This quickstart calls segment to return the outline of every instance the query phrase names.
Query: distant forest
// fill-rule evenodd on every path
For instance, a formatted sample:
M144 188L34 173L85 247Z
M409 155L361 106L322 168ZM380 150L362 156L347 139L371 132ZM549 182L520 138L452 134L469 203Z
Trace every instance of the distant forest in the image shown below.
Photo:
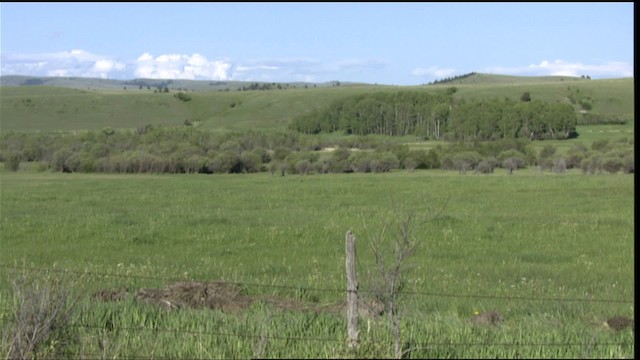
M443 84L452 82L456 80L460 80L477 74L476 72L472 72L470 73L464 74L437 80L434 81L429 83L429 85L434 84Z
M578 136L576 130L577 116L572 106L568 104L552 103L531 100L523 96L519 101L495 99L475 101L453 99L454 87L445 93L437 94L413 91L407 91L395 93L379 93L356 95L337 100L325 108L315 110L297 118L291 123L291 129L307 134L328 133L339 131L348 134L360 135L377 134L393 136L415 135L424 139L449 140L490 140L520 138L533 140L574 138Z

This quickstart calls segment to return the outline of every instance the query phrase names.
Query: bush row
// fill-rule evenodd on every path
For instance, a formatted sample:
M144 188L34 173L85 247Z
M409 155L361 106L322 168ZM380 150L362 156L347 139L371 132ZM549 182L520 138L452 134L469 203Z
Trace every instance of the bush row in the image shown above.
M12 171L18 170L21 162L38 162L42 170L65 172L136 173L204 173L208 174L269 172L282 174L293 173L387 172L396 169L437 169L491 173L497 168L502 168L511 173L519 168L536 166L545 171L563 172L567 169L580 168L586 173L617 172L634 173L633 140L624 139L616 142L597 141L589 148L577 142L563 154L558 154L554 145L548 145L537 152L529 139L505 139L493 141L453 142L427 150L410 149L408 145L394 143L366 136L352 136L336 140L290 132L278 133L219 133L188 128L156 128L147 126L131 131L107 129L81 133L9 133L1 135L0 160L5 161L5 168Z

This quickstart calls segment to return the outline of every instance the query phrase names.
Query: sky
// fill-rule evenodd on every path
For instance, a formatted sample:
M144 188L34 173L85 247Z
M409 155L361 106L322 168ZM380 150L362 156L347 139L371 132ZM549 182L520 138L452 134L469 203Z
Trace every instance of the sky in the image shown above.
M273 82L323 82L334 81L392 85L417 85L472 72L526 76L560 75L599 78L633 77L634 71L634 2L618 3L412 3L326 3L322 2L306 3L141 3L45 3L1 2L0 7L0 75L60 76L87 77L127 80L141 78Z

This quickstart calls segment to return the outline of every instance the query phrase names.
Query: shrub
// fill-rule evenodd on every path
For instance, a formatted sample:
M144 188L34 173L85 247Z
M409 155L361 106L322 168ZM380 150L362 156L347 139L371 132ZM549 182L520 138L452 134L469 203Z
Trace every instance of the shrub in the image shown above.
M15 152L14 152L7 154L4 160L4 165L7 170L15 172L19 169L21 158L20 154Z
M255 173L259 171L262 163L259 157L253 154L248 152L244 152L238 157L242 167L241 171L247 173Z
M567 169L567 165L565 159L563 158L557 158L559 159L555 159L553 163L553 172L556 173L565 173Z
M378 154L371 162L371 172L388 172L399 167L400 163L397 156L388 150L387 152L383 152Z
M482 160L477 166L475 170L476 173L487 174L492 173L494 169L493 168L486 160Z
M351 162L353 171L356 172L366 173L371 171L371 158L368 153L360 152L361 153L356 153Z
M350 160L351 151L347 148L343 147L340 147L333 151L329 160L330 162L330 170L335 173L350 172L352 171Z
M524 159L525 155L520 152L516 150L506 150L501 152L498 156L498 160L502 162L502 167L508 170L510 174L518 168L522 168L526 164Z
M174 94L174 98L175 97L180 100L184 102L187 102L192 100L192 99L188 94L181 92L177 92L179 93Z
M238 173L242 172L243 166L237 154L233 152L229 151L223 151L218 153L209 165L208 170L214 173Z
M72 344L77 338L69 324L75 312L77 300L72 295L72 287L69 282L63 279L55 279L46 274L38 274L32 277L28 277L24 274L19 274L16 278L10 279L13 290L13 302L12 321L8 322L4 333L7 338L3 339L3 343L8 345L8 350L4 355L11 359L48 358L67 358L71 355L70 350Z
M609 149L609 140L605 139L601 140L596 140L592 142L591 149L594 151L599 151L603 152Z
M506 158L502 163L502 167L506 169L510 175L517 169L517 161L514 160L514 158Z
M73 156L73 152L67 148L62 148L54 153L52 159L50 166L55 171L69 172L70 171L67 165L67 159Z
M427 169L436 169L441 167L441 165L439 157L437 152L432 149L430 150L429 150L425 158L424 167Z
M539 160L552 158L551 157L556 153L557 148L553 145L548 144L543 147L540 151L538 158Z
M602 169L603 161L601 154L594 154L588 158L583 159L580 164L581 169L584 174L592 174L601 173Z
M417 163L413 158L409 157L407 157L404 161L404 168L410 172L412 172L416 169L417 165Z
M297 162L296 161L295 167L298 174L302 175L306 175L312 167L311 161L304 159Z
M579 102L583 110L587 110L587 111L592 109L592 104L589 99L581 99Z
M549 158L538 159L538 166L539 166L541 171L550 170L552 169L555 161Z
M574 143L567 151L567 155L566 162L568 168L580 168L582 160L589 156L589 150L584 144L580 143Z
M474 151L464 151L456 154L452 157L453 167L463 174L468 170L475 169L482 159L482 156L478 152Z
M483 160L478 163L475 170L476 173L486 174L493 173L495 168L497 167L498 163L497 159L495 157L489 156Z
M329 172L330 168L330 162L326 159L322 159L314 164L315 170L317 173L321 174L325 174Z
M622 169L624 173L629 174L633 174L635 169L634 155L632 152L631 154L627 154L622 160Z
M608 157L610 158L605 158L602 162L602 168L606 171L613 174L623 169L623 160L617 157Z

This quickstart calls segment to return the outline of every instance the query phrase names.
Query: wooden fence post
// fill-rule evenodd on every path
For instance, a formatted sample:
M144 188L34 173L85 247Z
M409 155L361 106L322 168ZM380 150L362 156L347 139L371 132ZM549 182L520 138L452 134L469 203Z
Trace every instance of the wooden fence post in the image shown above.
M350 349L355 349L358 345L358 316L357 305L358 297L357 293L358 289L358 282L356 268L356 264L355 237L349 229L346 234L346 264L347 286L347 321L349 341L349 345Z

